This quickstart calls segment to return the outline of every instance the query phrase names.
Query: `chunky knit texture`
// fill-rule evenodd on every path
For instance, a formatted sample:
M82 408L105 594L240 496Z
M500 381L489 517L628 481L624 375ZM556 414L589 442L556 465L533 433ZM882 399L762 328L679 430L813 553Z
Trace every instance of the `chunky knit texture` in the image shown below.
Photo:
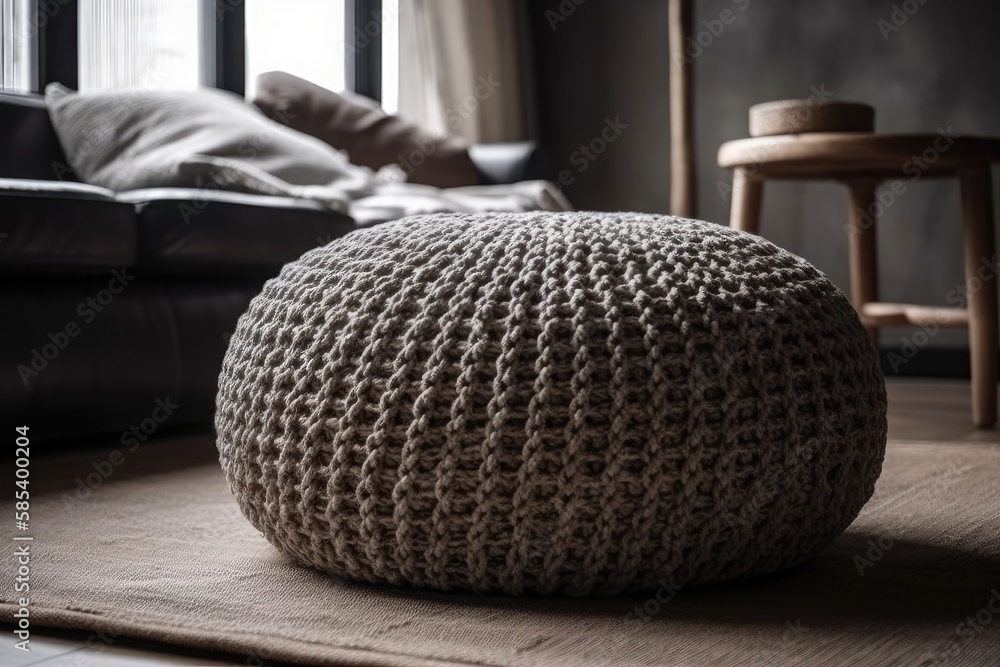
M490 592L597 594L719 580L774 570L801 560L843 532L873 492L886 444L886 396L876 354L856 314L841 293L812 265L760 238L703 222L651 215L590 213L420 216L353 233L292 262L255 297L233 335L220 379L216 421L222 465L244 514L272 543L298 560L339 576L374 582Z

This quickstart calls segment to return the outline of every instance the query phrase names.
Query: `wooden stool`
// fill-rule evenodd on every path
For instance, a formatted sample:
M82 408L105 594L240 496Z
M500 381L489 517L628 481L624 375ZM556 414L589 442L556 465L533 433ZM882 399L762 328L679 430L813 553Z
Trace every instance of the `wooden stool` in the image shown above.
M868 133L815 133L807 134L768 136L727 142L719 148L718 165L734 170L730 227L758 234L764 179L836 180L847 184L850 193L849 230L851 299L877 346L879 327L909 325L965 326L969 328L973 421L976 427L990 428L997 420L997 376L998 314L994 226L990 164L1000 160L1000 139L938 135L880 135ZM876 198L876 187L883 181L912 180L930 177L958 177L961 187L967 308L940 308L878 301L875 220L882 205Z

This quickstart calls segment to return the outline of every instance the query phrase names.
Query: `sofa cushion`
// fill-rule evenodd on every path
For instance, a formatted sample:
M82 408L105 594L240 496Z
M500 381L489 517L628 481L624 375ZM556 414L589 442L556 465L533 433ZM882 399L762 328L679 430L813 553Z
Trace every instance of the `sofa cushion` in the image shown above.
M116 201L112 192L100 187L80 183L45 180L0 179L0 272L67 273L97 273L127 265L134 265L136 260L136 232L134 207L130 204Z
M381 583L508 593L610 594L766 573L800 562L845 530L874 491L886 445L886 396L875 348L847 298L813 266L761 238L705 222L628 213L529 213L419 216L360 231L303 255L266 284L237 325L220 374L216 419L220 459L243 513L269 540L297 560L339 576Z
M470 146L469 152L479 174L480 182L485 185L511 183L526 180L551 179L553 175L550 162L542 148L534 141L476 144Z
M211 89L180 91L125 89L79 94L52 83L45 90L52 123L71 164L83 180L118 192L149 187L220 187L231 190L300 196L310 195L337 210L346 211L349 199L343 192L368 185L372 173L349 163L346 157L323 142L271 121L232 93Z
M335 148L346 151L353 163L377 169L390 164L398 164L408 176L410 182L444 188L479 184L479 175L463 142L455 138L440 137L401 117L385 113L374 100L352 93L339 94L285 72L270 72L258 76L255 103L266 115L288 126L321 139Z
M8 276L0 293L0 312L17 316L7 319L0 354L5 372L0 377L0 404L4 413L30 424L32 437L85 436L106 432L121 434L148 416L162 399L181 406L170 414L166 427L210 423L213 412L216 380L230 333L249 300L260 290L260 280L158 280L144 272L120 268L74 279ZM64 438L58 444L64 446L73 442Z
M284 264L295 259L308 250L354 230L356 226L351 218L331 211L317 202L283 197L237 193L210 189L180 188L154 188L118 193L117 200L136 206L138 222L138 256L141 267L176 273L221 274L244 273L271 276Z

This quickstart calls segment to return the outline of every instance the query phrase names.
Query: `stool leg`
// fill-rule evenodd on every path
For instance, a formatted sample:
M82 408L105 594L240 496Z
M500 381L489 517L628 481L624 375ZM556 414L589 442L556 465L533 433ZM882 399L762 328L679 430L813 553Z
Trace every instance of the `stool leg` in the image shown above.
M848 184L850 195L849 228L849 253L851 301L860 315L863 305L878 300L877 280L877 250L875 220L875 191L878 184L873 181L853 181ZM877 326L865 324L875 348L879 350L879 330Z
M742 231L758 234L759 229L763 184L762 179L751 176L746 168L738 167L734 170L733 183L730 227Z
M960 173L963 218L965 275L969 315L969 333L971 364L973 423L978 428L989 428L997 421L997 359L998 331L996 253L990 173L987 168Z

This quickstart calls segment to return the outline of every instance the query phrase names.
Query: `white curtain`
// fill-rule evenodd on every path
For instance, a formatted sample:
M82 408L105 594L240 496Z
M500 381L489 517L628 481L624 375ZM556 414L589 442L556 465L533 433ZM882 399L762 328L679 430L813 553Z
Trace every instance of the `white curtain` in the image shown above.
M523 3L518 0L399 0L399 111L440 133L460 136L470 142L491 142L514 141L534 138L535 118L530 41Z
M37 8L33 0L0 0L0 91L16 91L21 92L33 90L37 84L37 57L35 24Z
M201 5L199 0L82 0L79 4L79 84L81 92L131 87L151 89L193 89L202 83L199 36Z

